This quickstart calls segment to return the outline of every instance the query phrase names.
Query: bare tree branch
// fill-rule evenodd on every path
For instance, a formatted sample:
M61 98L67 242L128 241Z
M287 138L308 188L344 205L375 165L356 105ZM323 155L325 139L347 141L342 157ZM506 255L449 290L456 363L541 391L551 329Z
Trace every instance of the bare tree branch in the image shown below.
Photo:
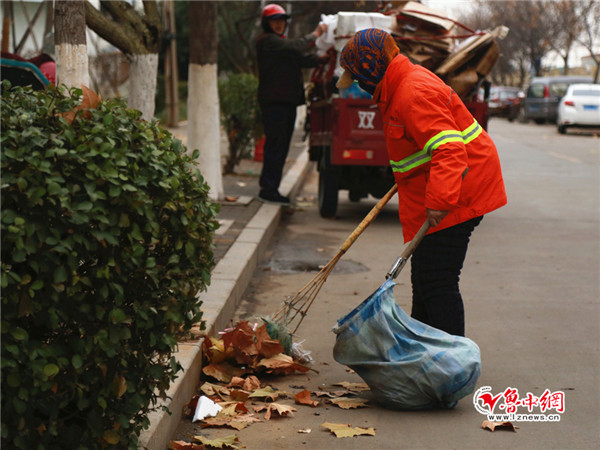
M108 12L113 20L95 8L88 2L86 2L86 21L89 27L104 39L114 45L126 54L137 54L158 53L162 31L162 24L156 3L156 1L144 1L144 9L147 14L142 16L128 3L124 1L111 1L101 0L102 9Z

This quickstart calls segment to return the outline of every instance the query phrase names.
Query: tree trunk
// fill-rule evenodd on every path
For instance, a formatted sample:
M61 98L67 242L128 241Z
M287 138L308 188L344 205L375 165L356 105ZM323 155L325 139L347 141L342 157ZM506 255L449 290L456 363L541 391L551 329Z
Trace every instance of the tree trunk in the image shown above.
M55 4L55 39L56 73L57 84L64 84L71 87L89 86L88 58L87 53L85 11L85 2L77 1L58 0Z
M223 188L221 166L219 104L217 77L217 47L218 43L216 3L212 1L193 2L189 2L190 32L190 54L188 80L188 139L187 143L190 150L198 149L200 153L198 160L202 174L210 188L209 197L215 201L221 199L224 193Z
M179 122L179 107L178 80L179 82L177 60L176 29L174 9L174 2L170 0L163 1L163 24L166 36L168 39L168 45L165 54L164 62L165 82L165 100L167 112L167 124L172 127L177 127Z
M149 121L153 119L155 108L155 97L157 82L158 58L158 54L154 53L140 54L127 55L129 63L129 83L128 106L142 112L142 119Z
M102 0L101 4L106 14L102 13L86 1L86 15L87 25L100 36L126 54L130 65L130 72L128 102L129 107L142 111L142 118L149 121L154 117L156 83L158 64L158 52L162 35L162 25L156 1L144 0L144 14L140 15L129 2L120 0L110 1Z

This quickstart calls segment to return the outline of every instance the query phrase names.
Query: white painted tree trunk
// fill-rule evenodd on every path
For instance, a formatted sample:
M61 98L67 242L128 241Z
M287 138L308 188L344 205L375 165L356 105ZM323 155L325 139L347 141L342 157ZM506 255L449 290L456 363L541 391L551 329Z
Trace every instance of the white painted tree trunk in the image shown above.
M187 112L188 116L187 137L187 147L190 152L197 148L200 152L198 160L200 170L210 188L209 197L214 201L222 200L224 193L222 175L222 169L220 145L220 129L217 75L217 64L189 64L188 83L188 99Z
M87 47L85 44L77 44L64 43L55 46L56 64L56 85L64 84L70 87L76 87L80 89L81 85L90 86L89 77Z
M155 110L155 97L157 82L158 54L137 54L129 56L130 71L129 74L129 82L128 107L142 111L142 118L147 121L152 120Z

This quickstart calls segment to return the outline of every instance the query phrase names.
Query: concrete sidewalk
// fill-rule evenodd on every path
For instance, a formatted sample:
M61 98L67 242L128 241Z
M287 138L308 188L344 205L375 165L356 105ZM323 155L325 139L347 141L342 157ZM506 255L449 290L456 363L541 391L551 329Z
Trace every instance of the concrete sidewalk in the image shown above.
M217 248L225 247L226 251L215 251L216 266L213 270L211 284L206 292L201 293L199 297L202 302L203 320L205 324L204 334L211 335L227 327L231 318L237 307L255 269L261 260L280 221L284 207L275 205L263 204L251 197L246 199L246 205L251 202L256 212L251 218L237 220L238 229L228 233L234 237L221 240L222 246L216 236ZM201 340L181 343L175 356L183 368L178 377L168 391L168 399L161 404L169 408L171 414L161 411L152 412L149 416L151 426L140 435L140 445L153 450L165 450L181 418L183 408L196 392L199 385L202 365ZM307 144L302 142L300 136L302 132L298 126L295 133L280 190L281 194L294 199L311 165L308 157ZM245 182L239 181L240 177L234 177L225 182L225 195L239 195L239 188L258 190L258 180L250 186ZM231 219L223 219L229 225L248 212L248 208L223 204L221 213Z

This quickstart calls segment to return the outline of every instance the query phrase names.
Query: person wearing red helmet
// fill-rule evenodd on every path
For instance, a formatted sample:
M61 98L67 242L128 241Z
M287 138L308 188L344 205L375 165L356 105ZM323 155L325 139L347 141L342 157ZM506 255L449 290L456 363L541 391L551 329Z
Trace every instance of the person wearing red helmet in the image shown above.
M257 38L256 47L259 75L258 97L266 140L264 145L263 166L259 182L260 188L258 199L267 203L290 204L289 198L282 195L278 191L294 128L297 106L305 104L304 86L301 68L315 67L320 63L317 55L309 52L315 41L327 28L326 24L319 24L313 32L299 39L287 39L284 34L289 16L281 6L276 4L268 4L263 9L261 15L261 26L264 32Z

